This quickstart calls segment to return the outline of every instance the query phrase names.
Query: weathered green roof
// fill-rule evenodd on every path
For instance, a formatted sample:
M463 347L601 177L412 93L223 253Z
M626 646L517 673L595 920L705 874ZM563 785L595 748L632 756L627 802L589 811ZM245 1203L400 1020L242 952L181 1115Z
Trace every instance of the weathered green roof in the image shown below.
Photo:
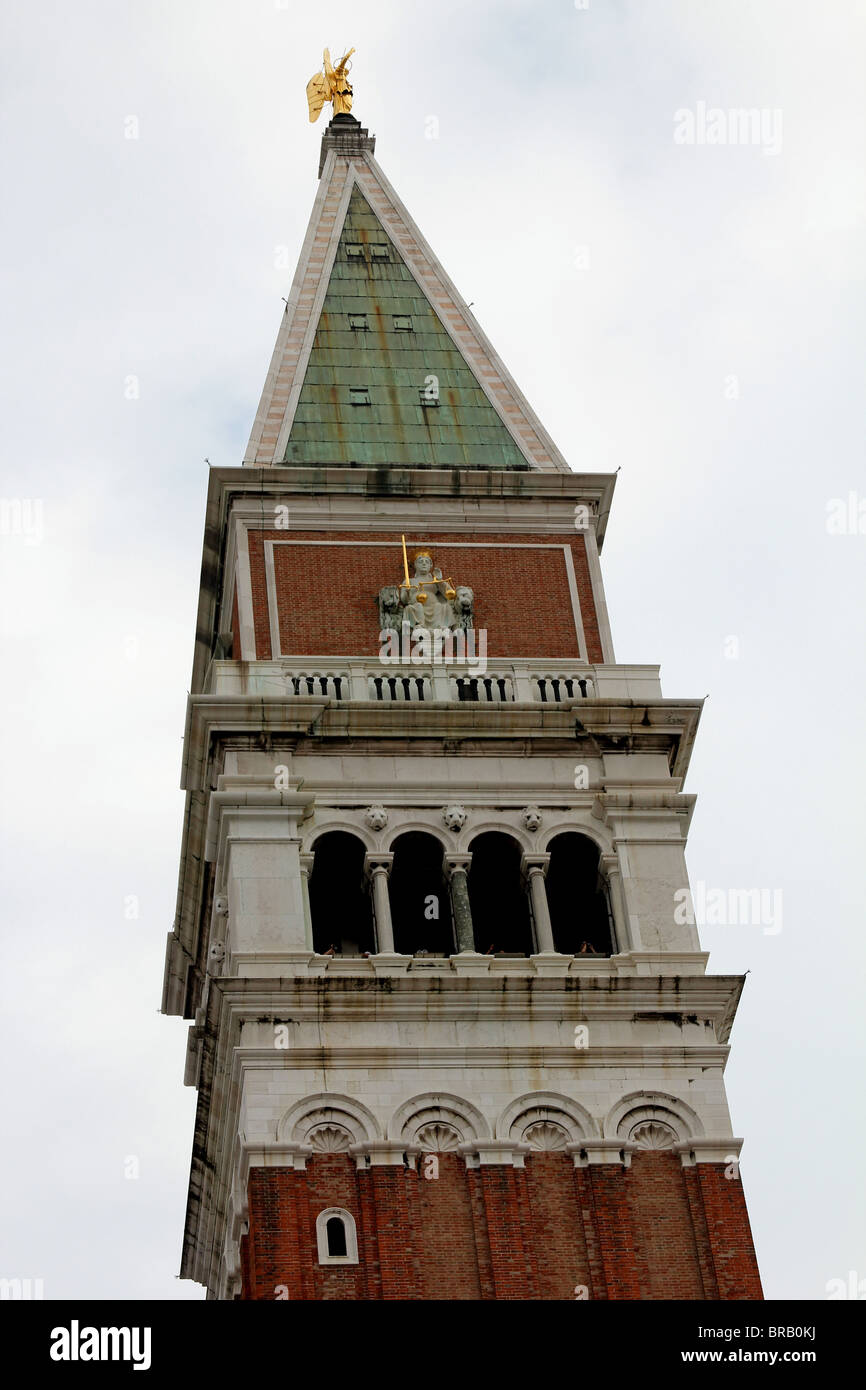
M289 463L427 466L526 470L528 464L372 209L356 187L351 198L284 457ZM439 404L422 404L421 397L437 399Z

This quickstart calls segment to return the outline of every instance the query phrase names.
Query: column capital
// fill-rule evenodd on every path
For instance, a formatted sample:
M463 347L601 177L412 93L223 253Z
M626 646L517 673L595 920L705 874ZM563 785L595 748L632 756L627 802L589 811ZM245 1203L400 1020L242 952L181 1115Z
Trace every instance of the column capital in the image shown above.
M371 878L376 874L381 872L389 877L393 865L394 857L393 853L375 853L367 852L364 859L364 870L367 877Z
M446 876L449 880L455 872L467 872L471 866L472 858L471 852L463 854L445 854L443 861Z
M527 879L537 872L541 872L542 876L546 876L549 866L551 857L549 853L541 854L523 854L521 861L521 871L523 875Z
M314 866L315 857L313 853L301 853L299 856L299 862L301 873L307 875L311 874Z

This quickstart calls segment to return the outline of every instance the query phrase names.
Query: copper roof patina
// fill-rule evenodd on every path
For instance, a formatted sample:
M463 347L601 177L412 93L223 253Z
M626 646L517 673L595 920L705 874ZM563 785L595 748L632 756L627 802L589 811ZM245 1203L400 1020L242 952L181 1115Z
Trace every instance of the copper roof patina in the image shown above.
M286 450L285 462L298 464L391 465L525 470L529 465L362 193L353 189Z

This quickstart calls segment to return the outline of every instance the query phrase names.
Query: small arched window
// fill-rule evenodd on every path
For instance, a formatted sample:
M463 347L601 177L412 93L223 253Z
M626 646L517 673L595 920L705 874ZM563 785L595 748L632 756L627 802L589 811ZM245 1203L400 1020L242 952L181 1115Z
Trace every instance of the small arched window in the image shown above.
M330 1257L343 1257L347 1255L346 1227L342 1217L338 1216L332 1216L327 1219L326 1226L327 1252Z
M327 1208L318 1215L316 1222L316 1229L319 1264L359 1264L356 1228L353 1216L347 1210L340 1208Z

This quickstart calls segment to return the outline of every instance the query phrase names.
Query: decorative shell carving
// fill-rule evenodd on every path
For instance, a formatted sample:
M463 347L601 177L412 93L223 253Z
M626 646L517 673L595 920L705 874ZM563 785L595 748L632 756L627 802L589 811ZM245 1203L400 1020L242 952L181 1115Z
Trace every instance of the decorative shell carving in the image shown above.
M541 811L536 805L529 805L523 809L521 818L526 829L531 832L535 832L540 828L543 818Z
M466 822L467 818L467 813L464 807L458 804L451 804L444 807L442 811L443 821L448 828L453 831L458 831L462 829Z
M380 804L374 804L367 808L363 817L366 824L374 831L381 831L388 825L388 813L384 806Z
M529 1143L532 1149L538 1151L561 1151L565 1149L568 1143L569 1136L563 1127L548 1120L543 1120L529 1125L524 1131L522 1136L523 1142Z
M461 1142L461 1137L456 1130L450 1126L437 1122L424 1125L416 1134L416 1143L426 1152L447 1152L456 1150Z
M352 1138L348 1131L339 1126L332 1124L324 1124L311 1131L307 1137L307 1141L314 1151L318 1153L335 1152L346 1152L351 1148Z
M633 1128L629 1136L630 1141L640 1149L649 1150L664 1150L672 1148L677 1142L677 1134L667 1125L654 1120L641 1122Z

